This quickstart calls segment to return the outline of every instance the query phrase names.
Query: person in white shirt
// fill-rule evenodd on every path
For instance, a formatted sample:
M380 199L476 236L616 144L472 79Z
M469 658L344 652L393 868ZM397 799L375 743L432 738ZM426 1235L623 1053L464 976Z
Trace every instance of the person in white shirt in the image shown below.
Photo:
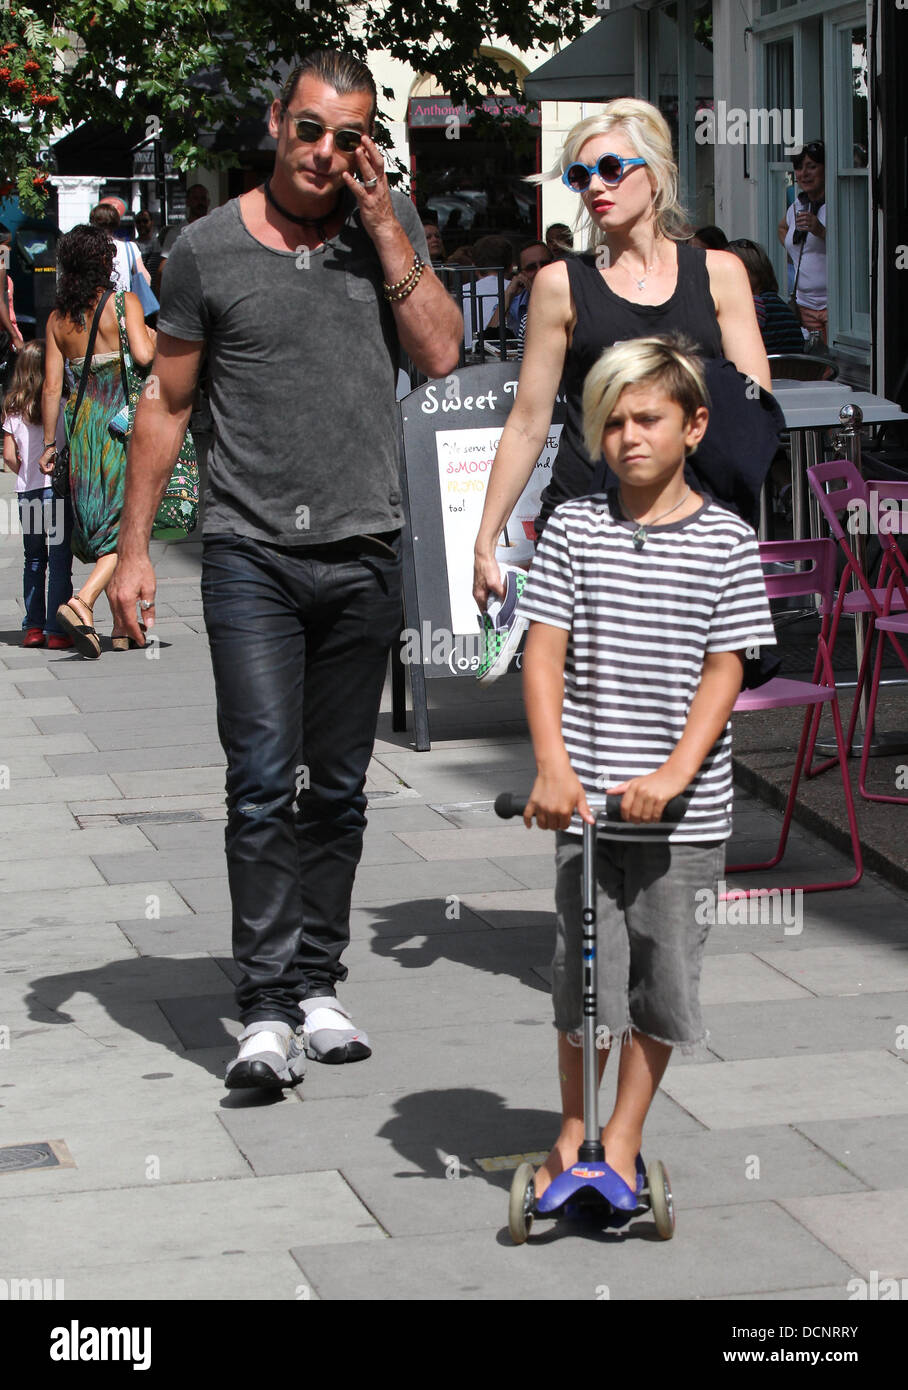
M778 235L794 268L794 295L802 325L806 334L818 333L826 343L828 318L827 301L826 205L825 185L825 149L823 141L814 141L807 144L792 160L799 191L778 227Z
M24 552L23 595L25 612L22 623L23 646L67 649L74 645L57 621L57 608L71 599L73 558L70 541L73 518L69 498L57 498L51 489L52 456L41 466L45 454L42 421L42 395L45 372L45 340L37 339L20 345L11 385L2 405L3 463L16 474L17 497ZM57 416L53 446L60 451L66 441L62 405Z
M130 252L127 243L114 236L120 224L120 215L116 206L110 202L100 202L89 214L89 224L107 232L113 242L115 255L111 281L117 291L130 291L134 269L138 269L150 286L151 280L150 275L145 265L140 251L133 241Z

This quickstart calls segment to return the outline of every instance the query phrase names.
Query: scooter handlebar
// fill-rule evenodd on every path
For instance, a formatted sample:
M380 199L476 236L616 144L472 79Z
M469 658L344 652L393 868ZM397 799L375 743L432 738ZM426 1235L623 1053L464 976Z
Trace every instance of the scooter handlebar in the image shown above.
M523 815L528 799L527 795L508 792L502 792L495 800L495 812L500 818L508 819ZM606 819L619 821L622 793L613 793L605 796L588 796L587 800L591 810L598 815L605 814ZM685 815L690 803L691 793L685 792L673 798L666 804L661 817L662 822L678 823Z

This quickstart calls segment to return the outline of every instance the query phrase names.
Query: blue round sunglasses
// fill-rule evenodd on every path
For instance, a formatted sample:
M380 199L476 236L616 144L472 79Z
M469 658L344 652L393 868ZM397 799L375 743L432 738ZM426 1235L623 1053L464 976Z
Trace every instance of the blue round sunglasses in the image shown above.
M623 178L629 169L647 164L643 158L623 158L611 153L604 153L594 165L586 165L580 162L574 162L562 173L562 181L571 191L584 192L589 188L592 176L596 173L606 185L617 185Z

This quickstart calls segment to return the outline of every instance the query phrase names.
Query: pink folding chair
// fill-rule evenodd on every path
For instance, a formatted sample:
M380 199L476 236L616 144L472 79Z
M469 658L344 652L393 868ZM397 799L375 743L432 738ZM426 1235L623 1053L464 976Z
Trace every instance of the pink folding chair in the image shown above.
M831 610L820 608L828 650L834 652L842 614L864 614L868 624L847 734L847 747L850 756L868 670L875 624L883 614L908 610L908 565L893 535L882 529L877 532L882 554L876 585L872 585L850 543L841 519L847 512L847 526L869 524L869 519L880 514L883 502L908 500L908 485L885 481L865 482L850 460L836 460L814 465L807 470L807 479L825 521L845 558L845 567L839 582L837 598ZM814 765L813 757L822 711L819 707L814 711L807 755L806 775L813 778L836 764L835 756ZM908 672L908 656L894 637L892 644ZM852 579L858 584L856 589L849 587ZM835 484L833 491L827 491L828 484Z
M854 874L846 880L817 882L805 885L774 885L774 889L788 888L806 893L853 887L860 880L863 870L862 853L847 763L847 752L824 623L818 639L817 661L813 680L809 682L778 677L755 689L742 690L735 704L733 714L738 715L751 711L803 706L806 710L777 849L773 857L764 861L728 866L727 872L735 874L774 868L783 858L806 754L812 719L816 710L827 704L832 712L840 767L854 862ZM833 612L836 572L836 545L831 539L761 542L759 549L763 566L794 563L809 563L812 568L799 571L765 574L767 594L770 600L810 594L819 595L826 615ZM727 898L758 896L772 890L757 888L731 891L723 896Z
M870 754L881 675L883 651L887 636L898 649L898 643L893 634L898 633L908 638L908 613L885 614L876 619L877 644L872 676L858 781L859 790L862 797L870 801L908 805L908 797L868 791L866 785L867 770Z

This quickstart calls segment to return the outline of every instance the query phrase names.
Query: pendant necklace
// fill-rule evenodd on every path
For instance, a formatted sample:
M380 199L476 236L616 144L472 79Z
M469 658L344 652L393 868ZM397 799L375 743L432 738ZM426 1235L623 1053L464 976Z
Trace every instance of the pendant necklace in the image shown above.
M632 538L635 550L641 551L645 544L649 528L677 510L687 498L691 490L689 485L682 496L676 504L645 524L638 522L625 505L619 494L619 504L626 518L637 525L637 529L633 534Z
M638 279L622 262L622 267L634 282L636 284L638 291L642 291L645 287L646 283L646 278L659 264L658 255L648 267L644 262L644 273L642 277Z
M312 227L316 229L320 242L326 241L325 226L326 221L334 215L337 209L337 205L323 217L315 218L302 217L287 210L278 202L270 188L270 179L265 179L264 188L265 197L283 218L303 227Z

